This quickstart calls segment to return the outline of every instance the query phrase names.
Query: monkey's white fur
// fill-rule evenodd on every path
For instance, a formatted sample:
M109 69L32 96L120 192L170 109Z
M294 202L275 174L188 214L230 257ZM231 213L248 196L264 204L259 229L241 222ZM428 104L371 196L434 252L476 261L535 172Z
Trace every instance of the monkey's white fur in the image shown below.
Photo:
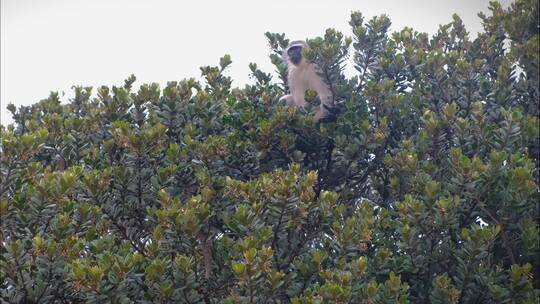
M316 72L317 66L309 62L302 56L301 60L298 64L294 64L290 59L288 54L289 48L296 46L307 47L307 44L303 41L296 41L291 43L283 53L283 59L286 61L288 69L288 83L291 93L280 98L280 100L285 100L288 105L300 107L304 107L308 104L305 100L305 90L310 89L316 91L321 101L320 107L315 111L314 120L317 121L328 115L328 111L325 109L324 104L330 109L333 105L333 98L330 90L328 86Z

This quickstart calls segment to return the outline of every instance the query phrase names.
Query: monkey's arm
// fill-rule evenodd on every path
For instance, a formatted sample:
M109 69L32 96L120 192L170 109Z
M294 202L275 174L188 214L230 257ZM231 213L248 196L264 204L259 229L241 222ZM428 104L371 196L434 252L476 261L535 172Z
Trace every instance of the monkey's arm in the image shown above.
M296 89L291 89L292 91L293 100L293 104L299 107L304 107L308 104L307 103L305 100L305 89L303 88L294 88Z
M321 100L321 104L325 103L328 107L329 106L333 105L333 101L332 94L328 86L315 71L313 67L312 72L313 77L310 78L309 87L317 92L317 94Z
M319 108L315 112L314 116L314 120L317 121L327 116L329 111L325 108L329 108L333 107L333 97L331 92L326 83L322 81L321 77L316 77L318 78L313 79L312 87L317 93L321 102Z
M293 95L290 95L292 94L282 96L279 100L282 101L284 101L288 104L286 105L293 106L304 107L308 104L307 103L304 98L304 94L298 93L300 92L294 92L297 94Z

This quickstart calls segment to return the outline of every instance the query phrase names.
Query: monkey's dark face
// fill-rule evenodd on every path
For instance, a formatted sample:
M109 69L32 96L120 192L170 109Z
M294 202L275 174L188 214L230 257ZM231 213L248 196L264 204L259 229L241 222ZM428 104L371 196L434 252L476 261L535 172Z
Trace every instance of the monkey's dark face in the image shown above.
M294 65L298 65L301 62L302 58L302 47L300 46L292 46L287 50L287 54L290 60Z

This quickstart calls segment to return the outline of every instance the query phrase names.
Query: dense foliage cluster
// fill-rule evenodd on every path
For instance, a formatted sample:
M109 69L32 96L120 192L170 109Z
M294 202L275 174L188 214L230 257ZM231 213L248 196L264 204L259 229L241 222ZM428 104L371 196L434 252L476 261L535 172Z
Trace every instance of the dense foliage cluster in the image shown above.
M169 83L162 89L155 83L133 89L134 77L129 77L122 86L99 87L94 96L90 87L74 86L74 99L63 105L57 93L29 107L9 107L16 124L1 128L0 212L1 216L0 301L11 303L498 303L537 303L540 289L539 206L539 3L534 0L517 0L508 10L492 2L489 15L480 14L485 31L472 39L458 16L431 37L408 28L389 34L390 20L384 15L366 21L358 11L351 14L352 37L330 29L321 37L309 40L305 55L321 67L320 73L331 89L336 101L331 117L315 124L308 110L289 108L277 100L287 91L286 69L278 53L289 43L283 34L267 33L278 80L250 64L254 84L232 89L232 80L223 74L232 59L225 55L216 66L201 67L204 82L189 79ZM358 72L353 78L344 77L343 68L349 58ZM319 98L308 90L308 101L315 107Z

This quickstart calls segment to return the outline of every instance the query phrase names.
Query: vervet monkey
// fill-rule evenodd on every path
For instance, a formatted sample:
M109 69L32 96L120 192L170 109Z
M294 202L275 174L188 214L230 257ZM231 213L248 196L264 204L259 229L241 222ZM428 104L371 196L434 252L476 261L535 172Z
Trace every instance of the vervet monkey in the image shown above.
M308 104L305 100L305 90L310 89L316 91L321 103L319 109L315 111L314 120L317 121L327 116L328 112L325 107L333 107L333 97L328 86L316 72L317 66L303 58L302 49L308 47L305 41L292 41L282 55L287 64L288 70L288 83L291 93L280 98L280 100L285 100L288 105L293 105L299 107L304 107Z

